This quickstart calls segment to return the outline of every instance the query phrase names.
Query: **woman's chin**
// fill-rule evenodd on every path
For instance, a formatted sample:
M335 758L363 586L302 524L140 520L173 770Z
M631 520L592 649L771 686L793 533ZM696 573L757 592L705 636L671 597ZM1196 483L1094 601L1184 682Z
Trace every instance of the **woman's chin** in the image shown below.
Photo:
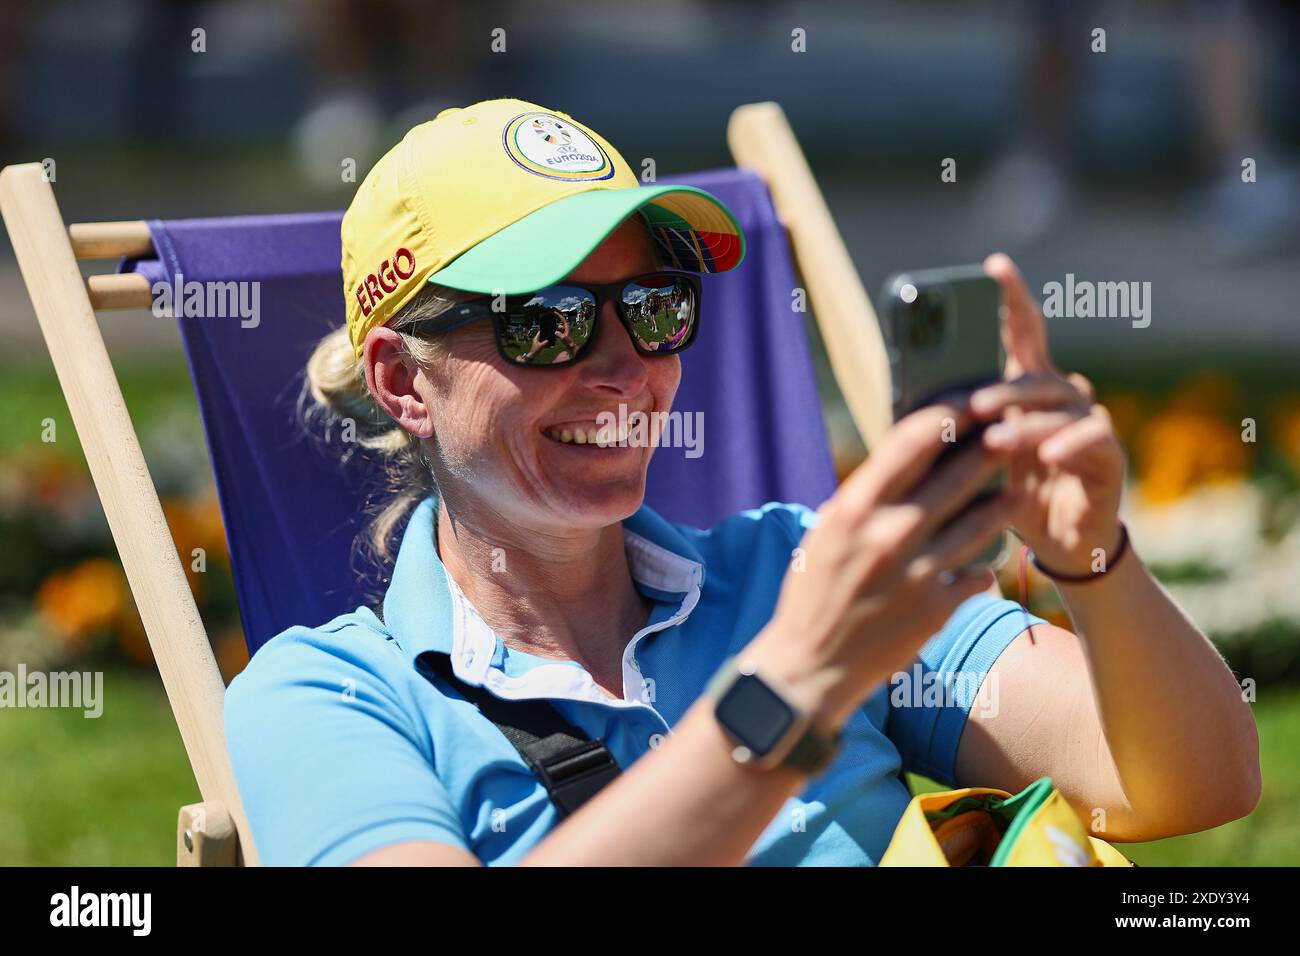
M585 484L554 488L550 496L550 506L545 510L557 516L568 527L599 528L618 523L635 513L641 507L644 496L644 480L638 477L632 479L595 481Z
M637 511L644 498L648 458L647 449L623 446L600 447L569 444L547 439L537 471L547 477L547 497L551 505L547 510L566 514L572 526L599 527L619 522Z
M644 499L644 483L639 481L602 488L596 488L571 500L567 508L573 516L575 523L590 527L602 527L620 522L632 515L641 507Z

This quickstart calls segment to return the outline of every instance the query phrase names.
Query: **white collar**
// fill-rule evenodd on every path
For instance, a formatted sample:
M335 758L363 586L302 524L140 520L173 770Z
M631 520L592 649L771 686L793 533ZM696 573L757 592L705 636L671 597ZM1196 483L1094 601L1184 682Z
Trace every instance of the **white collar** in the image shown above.
M633 580L641 585L671 595L682 595L677 608L669 617L638 630L626 644L622 657L623 699L613 699L597 684L586 669L571 661L557 661L539 664L513 677L494 663L500 641L453 579L447 575L452 615L452 664L455 675L466 683L484 687L503 699L559 698L598 703L614 707L653 706L652 695L642 676L635 655L639 642L650 634L670 628L684 621L698 604L704 575L703 563L674 552L637 533L624 528L625 547Z

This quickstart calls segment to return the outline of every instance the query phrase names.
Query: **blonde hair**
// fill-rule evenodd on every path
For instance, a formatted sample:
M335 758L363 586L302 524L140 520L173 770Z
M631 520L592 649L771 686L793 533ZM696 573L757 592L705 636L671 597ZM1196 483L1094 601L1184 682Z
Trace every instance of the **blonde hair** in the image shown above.
M359 449L374 465L379 488L367 497L364 510L371 516L368 525L354 543L354 558L359 550L366 564L379 569L386 578L393 561L396 534L408 512L423 499L438 492L432 468L421 442L399 425L377 404L366 382L363 364L357 360L345 326L326 335L317 345L305 366L305 378L298 404L299 417L308 434L333 450L331 436L352 431L351 440L345 442L339 461L345 464ZM465 293L432 284L408 303L386 326L399 332L417 321L435 318L469 296ZM418 364L427 366L445 355L445 346L438 340L402 334L402 349Z

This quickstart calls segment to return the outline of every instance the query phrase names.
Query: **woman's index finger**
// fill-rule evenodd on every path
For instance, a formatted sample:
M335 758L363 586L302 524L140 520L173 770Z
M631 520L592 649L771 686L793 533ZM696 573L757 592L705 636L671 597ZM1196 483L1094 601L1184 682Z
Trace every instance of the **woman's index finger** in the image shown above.
M1009 357L1017 362L1022 373L1033 374L1052 369L1045 324L1039 304L1030 293L1019 270L1011 259L1003 253L993 253L984 262L985 273L998 282L1002 290L1004 305L1003 321L1004 341Z

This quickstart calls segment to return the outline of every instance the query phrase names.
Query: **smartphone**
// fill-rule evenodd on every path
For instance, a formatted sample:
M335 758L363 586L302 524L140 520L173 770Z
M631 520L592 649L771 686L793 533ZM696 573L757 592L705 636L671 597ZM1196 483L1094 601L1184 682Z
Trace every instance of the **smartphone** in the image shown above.
M972 265L898 273L886 281L880 310L890 364L894 421L946 394L967 393L1002 378L1004 360L1000 330L1001 291L997 283L985 274L981 265ZM1005 530L966 567L972 568L993 567L1004 561L1008 550ZM968 507L999 493L1006 483L1004 469L971 502ZM939 463L969 442L978 440L983 427L965 434L940 456Z

